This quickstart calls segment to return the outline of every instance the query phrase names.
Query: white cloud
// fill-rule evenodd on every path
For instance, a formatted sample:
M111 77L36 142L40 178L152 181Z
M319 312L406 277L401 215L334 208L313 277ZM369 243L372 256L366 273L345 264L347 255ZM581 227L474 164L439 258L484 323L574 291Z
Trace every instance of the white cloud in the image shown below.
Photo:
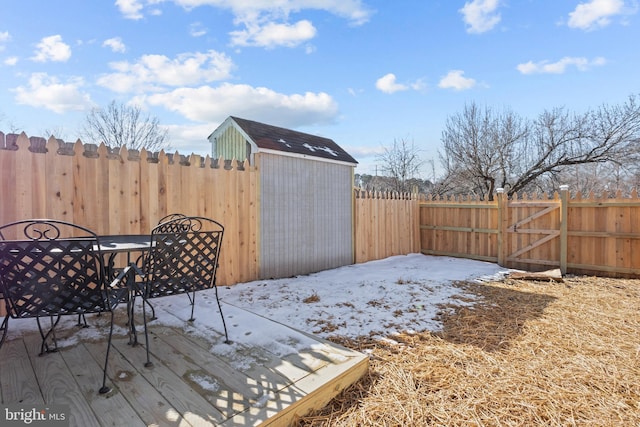
M116 0L115 4L126 19L138 20L143 18L143 14L141 12L143 8L141 1L137 0Z
M206 53L185 53L178 55L174 60L162 55L144 55L135 63L124 61L110 63L110 67L116 71L115 73L107 74L100 77L96 83L119 93L138 92L146 90L160 90L164 87L174 87L187 85L192 85L224 79L229 77L233 64L232 60L224 54L211 50Z
M612 17L618 15L625 13L623 0L592 0L585 3L580 3L573 12L569 14L568 27L586 30L591 30L600 27L604 27L610 24Z
M66 62L71 56L71 50L70 46L63 42L61 35L52 35L54 36L44 37L37 45L37 49L34 53L34 55L31 59L37 62L48 62L46 61Z
M351 155L359 160L367 158L375 158L384 153L385 151L385 147L381 145L377 146L359 146L347 145L343 147L351 154Z
M410 84L410 85L413 90L420 91L424 90L428 87L427 86L422 79L419 79L414 82Z
M203 25L201 22L193 22L189 27L189 32L192 37L200 37L206 35L208 31Z
M520 64L516 68L523 74L563 74L569 66L575 66L580 71L586 71L595 66L603 66L606 62L605 58L597 57L590 61L586 58L582 57L565 57L554 63L545 60L535 63L532 61Z
M18 57L14 56L10 56L12 57L7 57L3 62L5 65L12 66L16 65L18 62Z
M395 74L391 73L388 73L376 81L376 88L381 91L385 93L392 94L399 91L403 91L409 88L407 85L397 83Z
M285 24L278 24L270 22L262 26L249 25L245 30L231 32L231 44L235 46L256 46L269 48L273 48L278 46L295 47L315 37L316 33L316 29L310 21L306 20L302 20L293 25Z
M345 18L353 25L362 25L369 20L373 12L363 4L363 0L206 0L148 0L148 4L153 5L164 2L172 2L188 10L198 7L211 7L230 10L234 16L235 25L245 27L240 30L231 32L232 44L240 46L261 46L270 48L279 45L290 47L296 46L316 35L316 29L309 20L301 20L294 24L288 23L289 15L308 9L321 10ZM141 0L117 0L116 4L122 14L129 19L142 19L145 6Z
M376 81L376 88L381 91L385 93L392 94L399 91L403 91L411 89L413 90L420 91L426 89L426 85L421 78L417 80L406 84L397 83L395 74L389 73L384 76L380 78ZM348 89L353 96L356 92L352 92L352 89Z
M470 2L466 2L464 6L458 11L463 15L463 19L467 26L467 32L472 33L482 33L492 29L501 21L501 15L495 11L499 8L499 0L473 0Z
M172 125L164 126L168 131L169 140L171 145L170 153L177 151L181 154L187 154L195 153L203 156L207 155L211 156L211 145L207 138L212 132L221 122L213 122L197 124L181 125Z
M9 41L11 38L11 37L8 31L4 32L0 32L0 52L4 50L5 48L5 43Z
M476 84L476 80L471 78L464 77L464 71L460 70L451 70L448 74L441 79L438 85L440 88L447 89L453 89L457 91L460 91L473 88Z
M70 111L81 111L91 107L92 103L88 94L81 92L81 88L84 84L83 79L78 77L69 79L66 83L61 83L57 78L48 76L46 73L35 73L30 76L28 87L20 86L11 90L16 94L15 99L18 104L27 105L35 107L44 108L61 114Z
M123 53L126 51L126 47L122 41L123 40L119 37L116 37L105 40L102 45L104 47L109 47L114 52L118 52Z
M337 118L338 110L336 102L326 93L311 93L286 95L263 87L254 87L242 84L224 83L218 87L204 86L196 88L179 88L169 92L136 97L133 101L139 105L161 106L169 110L176 112L193 121L212 123L221 122L229 115L235 115L284 126L296 127L321 123L329 123Z
M208 6L231 10L239 22L253 21L257 18L268 16L272 18L278 17L285 20L293 12L297 12L308 9L322 10L347 19L354 25L361 25L368 21L373 12L363 4L363 0L247 0L166 0L188 9L203 6ZM135 0L128 0L127 3L131 3Z

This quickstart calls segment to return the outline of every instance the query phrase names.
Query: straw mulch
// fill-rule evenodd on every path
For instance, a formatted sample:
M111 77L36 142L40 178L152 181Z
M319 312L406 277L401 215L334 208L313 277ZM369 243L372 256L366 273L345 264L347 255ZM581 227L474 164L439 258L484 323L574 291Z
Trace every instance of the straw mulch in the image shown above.
M577 277L567 279L562 283L506 279L502 282L478 283L458 283L461 304L442 308L440 316L445 328L442 332L394 337L399 344L377 342L364 338L354 341L335 338L344 345L371 353L370 369L362 379L339 395L323 410L299 420L298 426L619 426L640 426L640 280ZM471 293L481 301L473 305L464 305Z

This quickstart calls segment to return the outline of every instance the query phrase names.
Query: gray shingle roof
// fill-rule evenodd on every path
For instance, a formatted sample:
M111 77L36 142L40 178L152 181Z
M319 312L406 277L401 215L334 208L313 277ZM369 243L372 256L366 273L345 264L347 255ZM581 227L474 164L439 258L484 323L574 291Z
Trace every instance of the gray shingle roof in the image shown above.
M231 116L230 118L246 133L259 148L322 158L356 164L358 163L355 159L339 146L333 140L326 138L266 124L254 121Z

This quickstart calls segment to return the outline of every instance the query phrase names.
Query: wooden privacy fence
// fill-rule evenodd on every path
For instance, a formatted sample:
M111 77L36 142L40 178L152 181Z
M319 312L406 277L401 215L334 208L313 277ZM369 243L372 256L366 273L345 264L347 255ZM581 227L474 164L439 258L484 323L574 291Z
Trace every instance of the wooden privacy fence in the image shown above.
M161 217L177 212L208 217L220 221L225 227L218 284L229 285L258 279L260 266L260 220L259 174L256 168L244 163L175 154L140 152L123 149L114 151L103 145L97 146L80 142L66 143L60 140L11 134L6 136L0 131L0 224L20 219L42 217L69 221L91 228L99 234L147 234ZM372 193L355 191L353 215L354 219L353 234L354 262L361 262L420 251L417 195L401 195L389 193ZM310 242L298 242L306 246Z
M225 228L218 279L221 285L231 284L257 279L258 262L257 257L257 173L247 164L234 164L194 155L188 157L172 154L128 151L124 148L115 152L102 145L64 143L51 137L47 142L43 138L0 134L0 224L26 218L53 218L73 222L91 228L99 234L147 234L164 215L177 212L207 217L219 220Z
M358 263L385 258L391 256L420 252L419 203L419 198L417 194L404 194L385 192L370 192L357 189L354 191L355 197L355 221L354 232L355 262Z
M65 220L86 226L101 234L131 234L146 233L166 214L177 212L208 217L218 220L226 227L219 276L221 286L258 279L260 264L260 218L259 173L247 163L175 154L139 152L123 149L114 152L103 145L99 146L19 135L5 135L0 133L0 224L23 218L45 217ZM627 198L619 194L584 197L579 193L570 198L568 188L558 194L515 197L509 201L504 193L498 193L495 202L468 198L426 199L417 195L353 191L353 234L354 262L359 263L391 256L420 252L427 254L463 257L499 263L505 267L532 270L559 268L566 273L640 277L640 200L636 191Z
M530 196L525 195L508 200L505 194L499 190L495 201L485 201L469 198L441 198L420 202L420 237L422 252L426 254L464 257L498 263L505 267L535 271L558 268L564 273L589 274L626 277L640 277L640 200L635 190L629 197L623 197L620 193L599 195L590 194L585 198L579 192L571 199L568 188L564 187L550 198L547 194Z

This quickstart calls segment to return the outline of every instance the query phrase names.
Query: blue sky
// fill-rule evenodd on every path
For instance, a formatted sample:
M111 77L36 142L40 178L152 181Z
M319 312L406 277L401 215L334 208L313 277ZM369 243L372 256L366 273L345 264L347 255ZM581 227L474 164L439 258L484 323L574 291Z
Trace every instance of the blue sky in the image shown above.
M507 107L531 119L546 109L565 107L578 112L607 103L622 103L630 94L640 94L640 5L637 0L440 0L101 0L2 1L0 13L0 131L23 130L30 136L51 132L67 141L75 141L88 110L108 105L112 101L138 104L169 128L171 145L182 154L210 154L206 138L229 114L332 138L361 163L356 172L375 173L377 154L397 138L415 142L425 160L436 159L446 118L459 112L471 101L497 109Z

